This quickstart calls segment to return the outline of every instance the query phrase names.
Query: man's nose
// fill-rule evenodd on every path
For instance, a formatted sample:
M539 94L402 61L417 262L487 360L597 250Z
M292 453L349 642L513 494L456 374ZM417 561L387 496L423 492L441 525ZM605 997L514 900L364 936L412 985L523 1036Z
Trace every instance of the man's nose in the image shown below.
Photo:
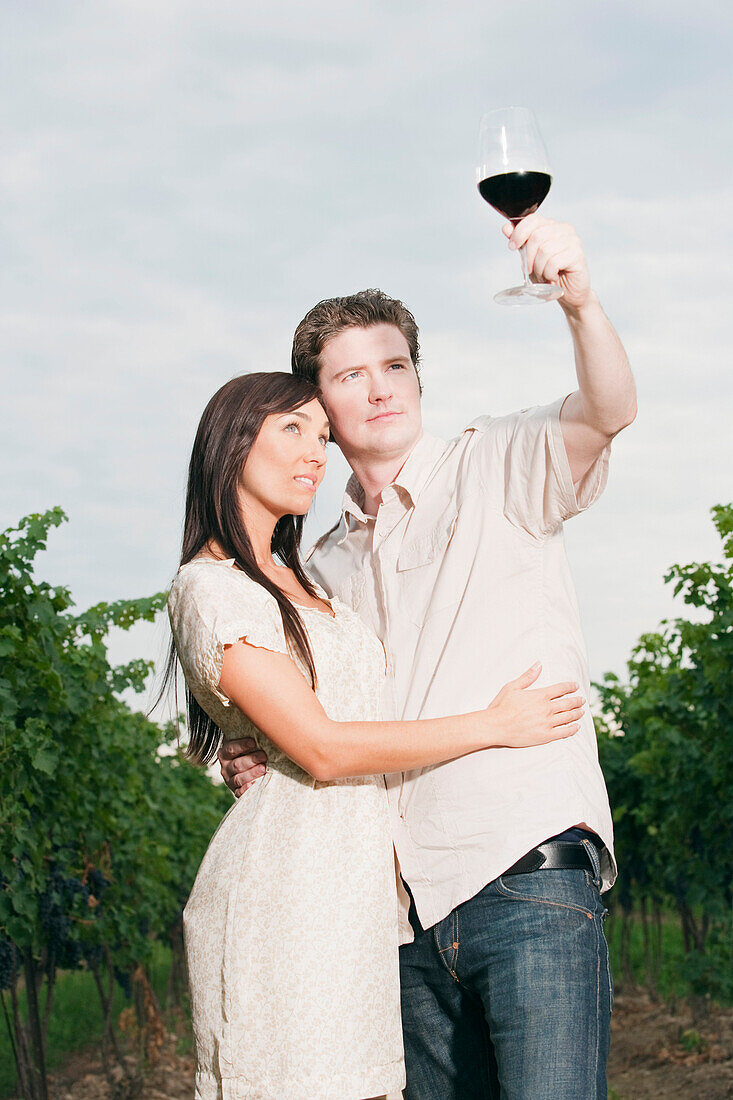
M369 397L370 401L375 402L387 400L392 395L390 381L388 375L380 374L372 377L371 381Z

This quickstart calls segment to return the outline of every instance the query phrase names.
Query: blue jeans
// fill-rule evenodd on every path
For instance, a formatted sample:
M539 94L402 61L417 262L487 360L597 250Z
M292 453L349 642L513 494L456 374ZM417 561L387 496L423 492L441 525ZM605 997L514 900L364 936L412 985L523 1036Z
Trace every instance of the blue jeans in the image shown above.
M600 895L600 867L597 849L585 839L594 870L549 870L498 878L430 929L421 929L413 905L409 917L415 931L415 941L400 948L402 1012L407 1074L406 1100L605 1100L612 990L607 946L603 931L604 908Z

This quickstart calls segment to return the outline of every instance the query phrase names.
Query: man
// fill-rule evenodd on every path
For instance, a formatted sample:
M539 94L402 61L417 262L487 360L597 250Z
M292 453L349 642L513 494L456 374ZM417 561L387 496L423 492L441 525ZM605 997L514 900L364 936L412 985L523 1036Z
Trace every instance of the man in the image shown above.
M534 280L559 282L574 347L578 390L554 404L495 419L483 415L449 444L422 433L417 327L406 307L375 290L320 303L300 322L293 343L293 370L319 381L333 437L353 467L340 522L315 544L308 571L330 592L352 606L382 639L389 659L384 716L409 719L447 715L483 706L502 685L538 659L544 680L576 679L589 692L587 661L562 536L562 523L595 501L606 483L610 441L636 414L635 389L626 354L592 291L581 246L571 227L533 215L504 228L511 248L524 247ZM612 992L599 891L613 882L612 824L589 714L575 737L531 750L489 750L419 772L386 776L402 901L401 983L408 1099L592 1100L606 1095L605 1074ZM261 753L231 758L247 746L241 743L221 751L222 774L237 794L265 768Z

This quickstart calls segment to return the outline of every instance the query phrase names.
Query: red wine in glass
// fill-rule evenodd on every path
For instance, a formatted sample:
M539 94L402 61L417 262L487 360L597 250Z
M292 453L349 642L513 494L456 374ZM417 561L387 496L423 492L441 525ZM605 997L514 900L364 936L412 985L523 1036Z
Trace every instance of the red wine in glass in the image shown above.
M516 171L503 173L488 177L480 181L478 185L482 198L501 214L515 225L523 218L537 210L549 192L552 177L545 172L529 171Z
M525 108L504 108L486 114L481 118L477 175L478 189L483 199L514 225L539 208L549 192L552 175L543 141L533 113ZM520 250L524 280L520 286L512 287L495 295L495 301L509 305L521 305L553 300L562 296L562 289L555 284L530 282L526 266L525 249Z

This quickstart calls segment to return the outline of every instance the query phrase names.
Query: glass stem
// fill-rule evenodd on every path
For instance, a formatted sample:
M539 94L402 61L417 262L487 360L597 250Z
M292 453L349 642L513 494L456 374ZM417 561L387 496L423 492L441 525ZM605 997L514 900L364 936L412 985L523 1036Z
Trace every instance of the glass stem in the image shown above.
M519 250L523 276L523 282L525 286L530 286L530 281L527 266L526 245L523 245Z

